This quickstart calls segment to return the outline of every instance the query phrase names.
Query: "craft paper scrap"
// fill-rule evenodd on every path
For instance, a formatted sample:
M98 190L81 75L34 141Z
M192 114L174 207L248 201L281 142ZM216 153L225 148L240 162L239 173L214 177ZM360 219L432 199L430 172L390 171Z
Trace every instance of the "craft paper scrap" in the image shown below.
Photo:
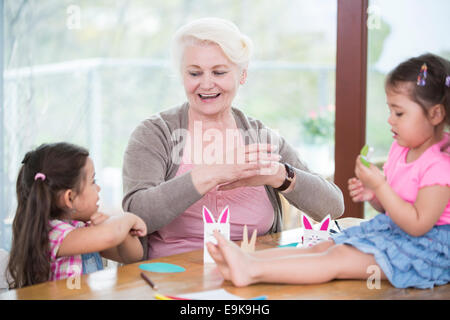
M289 247L298 247L296 246L300 243L297 242L295 242L293 243L281 245L277 246L280 248Z
M161 273L171 273L184 272L185 268L182 267L174 264L164 263L145 263L147 264L143 264L139 265L139 268L146 271Z
M236 295L230 293L225 290L226 289L221 288L221 289L192 293L178 295L178 297L187 299L204 300L244 300L244 299Z
M245 252L252 253L250 252L255 252L255 248L257 232L257 229L254 229L250 242L248 240L248 232L247 225L244 225L243 234L243 239L241 243L241 249Z

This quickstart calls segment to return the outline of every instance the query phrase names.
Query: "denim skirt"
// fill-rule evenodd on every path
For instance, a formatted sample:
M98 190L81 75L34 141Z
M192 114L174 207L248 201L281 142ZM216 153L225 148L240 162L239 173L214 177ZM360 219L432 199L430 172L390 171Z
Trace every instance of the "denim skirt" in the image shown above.
M348 228L332 237L335 244L348 244L365 253L374 255L376 262L383 271L392 285L397 288L403 288L412 287L426 289L438 285L442 285L450 282L450 261L449 257L450 239L450 225L435 226L427 233L418 237L411 236L398 227L391 218L382 213L374 218L357 226Z

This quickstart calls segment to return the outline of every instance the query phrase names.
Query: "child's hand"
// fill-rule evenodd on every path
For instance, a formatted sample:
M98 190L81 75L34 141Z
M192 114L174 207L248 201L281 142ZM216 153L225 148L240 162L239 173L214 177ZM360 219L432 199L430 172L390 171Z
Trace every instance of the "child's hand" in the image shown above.
M353 202L357 202L370 201L374 199L375 195L375 194L372 190L365 188L363 184L359 179L355 178L352 178L348 180L348 188L350 196L351 197Z
M95 212L90 218L91 225L98 225L102 223L107 220L110 216L109 216L105 214L100 212Z
M146 235L147 233L147 227L145 222L139 217L135 215L134 216L136 220L130 231L130 234L133 236L142 237Z
M374 191L380 186L386 182L385 176L384 176L383 172L378 169L375 165L371 164L368 169L360 160L360 156L358 156L356 160L355 173L357 177L362 183L365 187L373 191Z

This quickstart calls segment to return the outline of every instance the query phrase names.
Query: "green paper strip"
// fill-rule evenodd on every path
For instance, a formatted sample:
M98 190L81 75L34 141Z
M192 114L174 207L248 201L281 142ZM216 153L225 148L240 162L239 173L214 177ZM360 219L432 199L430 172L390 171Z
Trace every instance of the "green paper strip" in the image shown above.
M370 168L370 163L365 156L361 156L360 159L363 164L368 168Z
M367 156L369 150L369 146L367 144L363 146L360 152L361 155L363 156Z
M360 158L361 162L368 168L370 168L370 162L367 158L368 153L369 149L369 147L367 144L363 146L360 152L361 157Z

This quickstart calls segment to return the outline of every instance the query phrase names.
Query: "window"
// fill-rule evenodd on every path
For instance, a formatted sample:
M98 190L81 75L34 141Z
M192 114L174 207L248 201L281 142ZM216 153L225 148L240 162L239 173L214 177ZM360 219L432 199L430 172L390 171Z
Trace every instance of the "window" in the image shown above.
M120 210L122 197L121 173L123 154L132 130L149 115L185 102L184 90L169 66L170 39L178 27L192 19L213 15L232 20L243 32L251 37L255 45L255 54L251 62L247 82L240 90L234 105L278 131L297 149L313 170L327 176L334 175L334 92L336 41L336 1L279 0L275 6L272 0L238 0L222 1L178 0L172 1L158 0L146 1L132 0L114 1L62 0L28 1L4 0L4 35L2 48L4 56L4 120L1 131L3 141L4 173L0 195L3 199L0 214L1 247L10 249L11 225L16 207L15 183L22 158L28 150L46 142L67 141L88 147L95 164L97 180L102 189L100 196L105 210Z

